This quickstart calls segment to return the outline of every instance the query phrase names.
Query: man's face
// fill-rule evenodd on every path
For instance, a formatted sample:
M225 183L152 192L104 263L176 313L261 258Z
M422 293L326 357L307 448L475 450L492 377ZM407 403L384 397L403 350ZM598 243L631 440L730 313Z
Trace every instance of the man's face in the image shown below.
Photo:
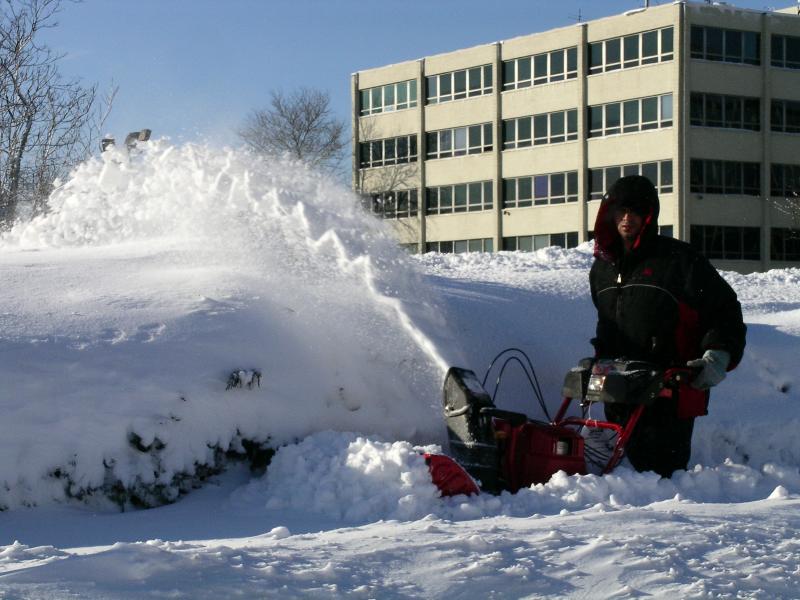
M621 207L614 210L614 216L615 225L626 247L628 247L633 244L641 232L643 220L642 216L632 211L630 208Z

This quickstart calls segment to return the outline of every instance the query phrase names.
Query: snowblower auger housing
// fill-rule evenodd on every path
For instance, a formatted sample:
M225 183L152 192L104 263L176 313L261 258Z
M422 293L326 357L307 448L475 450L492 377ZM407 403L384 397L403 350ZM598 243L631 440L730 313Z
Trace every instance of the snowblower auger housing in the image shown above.
M586 472L583 450L583 438L573 429L556 425L531 421L524 414L498 409L473 372L465 369L451 367L445 378L443 401L451 455L473 477L478 480L483 491L498 493L505 489L514 492L535 483L545 483L556 471L563 470L570 474Z
M452 366L446 374L443 393L443 410L447 426L450 451L451 455L473 477L480 481L482 490L498 493L503 487L500 481L500 454L495 435L491 416L481 410L494 408L494 404L473 371ZM523 415L519 415L523 421L528 419Z
M644 408L661 398L670 396L677 388L688 385L692 374L687 368L661 369L647 362L626 360L598 360L587 357L566 374L562 390L563 400L556 417L549 423L533 421L523 414L498 409L473 371L453 366L446 374L443 393L443 409L448 432L450 455L469 475L478 480L483 491L498 493L504 490L513 492L536 483L545 483L559 470L570 474L583 474L587 473L585 440L580 431L593 430L610 430L617 436L609 457L602 457L602 473L610 473L619 463ZM634 409L625 424L587 418L588 408L595 403L612 403L633 405ZM579 402L582 416L566 416L574 399Z

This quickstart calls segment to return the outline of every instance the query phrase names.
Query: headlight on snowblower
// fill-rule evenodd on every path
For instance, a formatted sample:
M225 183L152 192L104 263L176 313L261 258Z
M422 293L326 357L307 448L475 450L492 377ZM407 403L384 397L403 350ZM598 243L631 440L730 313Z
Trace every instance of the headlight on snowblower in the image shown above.
M592 374L589 380L587 391L587 393L595 395L599 395L603 388L605 382L606 376L605 374Z

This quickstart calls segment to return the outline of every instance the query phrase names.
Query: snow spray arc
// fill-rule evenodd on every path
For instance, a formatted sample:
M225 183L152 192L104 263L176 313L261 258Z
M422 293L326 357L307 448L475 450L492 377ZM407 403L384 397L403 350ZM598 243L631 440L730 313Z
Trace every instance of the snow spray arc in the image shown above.
M75 310L68 296L51 306L53 328L38 333L63 342L54 357L81 367L82 390L66 390L55 380L23 392L46 404L73 391L80 431L29 458L39 469L9 465L0 480L30 479L42 472L65 472L64 457L78 456L68 471L89 490L103 486L105 473L89 462L99 455L125 485L153 476L146 460L130 459L129 431L148 439L155 429L170 458L157 478L167 486L185 465L206 465L205 447L216 442L224 452L239 431L243 439L270 439L279 444L301 438L321 428L358 431L396 439L431 441L442 434L436 405L446 362L428 332L440 333L444 319L436 313L415 268L380 221L365 213L351 191L297 163L267 160L244 152L154 141L139 145L128 157L114 156L114 149L84 163L51 195L49 212L11 229L0 241L8 255L35 248L37 259L55 264L64 283L80 290L81 310ZM230 369L243 367L262 370L262 387L247 391L250 399L224 389ZM102 427L105 448L88 448L80 441ZM53 276L26 282L47 298ZM162 428L147 425L163 414L165 401L176 403ZM115 378L99 378L113 357ZM33 338L31 327L21 323L18 331Z

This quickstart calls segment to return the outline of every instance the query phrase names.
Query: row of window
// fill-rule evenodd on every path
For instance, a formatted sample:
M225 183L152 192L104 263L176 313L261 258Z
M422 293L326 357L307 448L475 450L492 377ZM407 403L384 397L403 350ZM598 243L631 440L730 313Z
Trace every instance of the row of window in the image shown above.
M796 69L800 69L800 37L777 35L771 35L771 65L778 67Z
M492 139L493 127L491 123L484 124L452 128L426 133L426 159L432 159L447 158L457 156L463 156L469 154L479 154L485 152L491 152L494 148Z
M426 214L432 215L489 210L493 208L493 192L492 181L485 181L460 184L426 188Z
M588 74L595 74L673 60L673 26L589 44ZM577 78L577 47L571 47L529 56L503 61L502 91L506 91ZM706 60L759 65L761 61L760 52L760 33L703 26L691 26L691 57ZM428 105L493 93L492 65L490 64L426 77L426 97ZM363 116L417 107L417 83L415 79L402 82L360 90L360 114ZM800 37L772 34L771 39L771 66L800 70Z
M536 205L559 204L567 202L576 202L578 198L578 175L577 170L563 173L556 173L507 179L503 179L503 208L521 208Z
M744 195L758 196L760 192L760 165L756 163L694 159L691 163L691 192L698 193ZM578 171L503 179L503 208L519 208L578 201ZM491 210L493 206L493 190L491 180L426 188L426 214L433 215ZM619 177L638 174L650 178L661 194L673 192L672 160L614 166L589 170L589 200L600 200L605 192ZM403 218L416 217L418 213L418 193L416 189L371 194L368 200L368 210L382 218ZM800 165L772 164L771 169L771 195L775 197L797 197L800 193Z
M503 150L512 149L577 140L577 109L569 109L560 111L516 118L503 121Z
M375 215L383 219L394 219L416 217L418 213L418 193L417 189L412 189L408 190L399 190L374 194L365 199L365 208Z
M710 259L739 260L760 260L761 256L760 247L760 227L752 227L720 226L706 225L691 225L690 230L690 243L698 251Z
M594 74L672 60L674 55L673 50L673 27L667 27L661 29L614 38L589 44L589 75Z
M672 104L672 93L656 96L648 97L593 106L589 106L589 137L605 136L623 133L635 132L672 126L673 111Z
M760 163L701 159L692 159L690 163L690 189L691 193L759 196L760 192ZM503 179L503 208L518 208L578 201L578 171ZM484 181L426 188L427 214L444 214L488 210L493 207L492 181ZM660 194L673 192L672 160L652 162L603 167L589 170L589 200L599 200L613 183L622 176L643 175L652 181ZM399 218L417 216L417 189L373 195L371 209L376 214ZM770 194L774 197L800 197L800 165L772 164L770 168Z
M503 91L519 89L560 81L577 78L577 47L572 47L534 55L503 61Z
M690 36L690 51L691 57L705 60L760 65L760 33L754 32L692 25Z
M671 159L653 162L639 163L589 169L589 200L598 200L602 198L608 188L622 176L637 175L642 175L648 178L656 187L660 194L673 192L673 172Z
M690 123L697 126L743 129L755 131L760 131L760 99L748 97L692 92L691 97ZM772 131L788 133L800 133L800 101L778 100L771 100L770 115L770 126Z
M570 232L521 236L502 237L502 251L533 251L552 246L564 248L575 248L578 244L578 231Z
M492 238L480 238L476 239L449 241L426 242L426 252L455 253L478 252L493 252L493 242Z
M740 227L701 225L692 225L691 230L691 245L710 259L739 260L760 260L760 230L756 227ZM578 246L578 232L559 233L523 236L504 237L502 241L504 251L533 251L552 246L571 248ZM800 261L800 231L786 228L770 228L770 260L791 262ZM478 238L466 240L427 242L425 252L457 253L474 252L493 252L492 238ZM666 226L659 231L661 235L672 236L672 226ZM411 251L416 250L416 245L409 245Z
M760 98L692 92L690 102L690 124L697 126L730 128L760 131Z
M672 125L672 94L668 94L589 107L590 137L605 136L668 127ZM503 120L503 150L577 140L577 108L561 111ZM690 123L697 126L731 128L758 131L760 127L760 99L754 98L704 93L692 93ZM444 158L492 151L492 123L488 123L427 133L427 159ZM417 159L416 135L361 143L361 168L413 162ZM771 106L771 131L800 134L800 101L773 100Z
M418 158L417 135L407 135L359 143L359 162L360 168L365 168L386 166L416 162Z
M759 196L760 192L760 163L698 159L692 159L690 163L690 191L694 193L745 195Z
M360 90L360 115L363 116L417 107L417 80L408 80L402 82Z
M796 101L782 100L772 100L771 105L770 117L771 123L771 130L776 132L793 133L800 133L800 102Z
M434 104L492 93L493 89L491 64L426 77L426 98L428 104Z

